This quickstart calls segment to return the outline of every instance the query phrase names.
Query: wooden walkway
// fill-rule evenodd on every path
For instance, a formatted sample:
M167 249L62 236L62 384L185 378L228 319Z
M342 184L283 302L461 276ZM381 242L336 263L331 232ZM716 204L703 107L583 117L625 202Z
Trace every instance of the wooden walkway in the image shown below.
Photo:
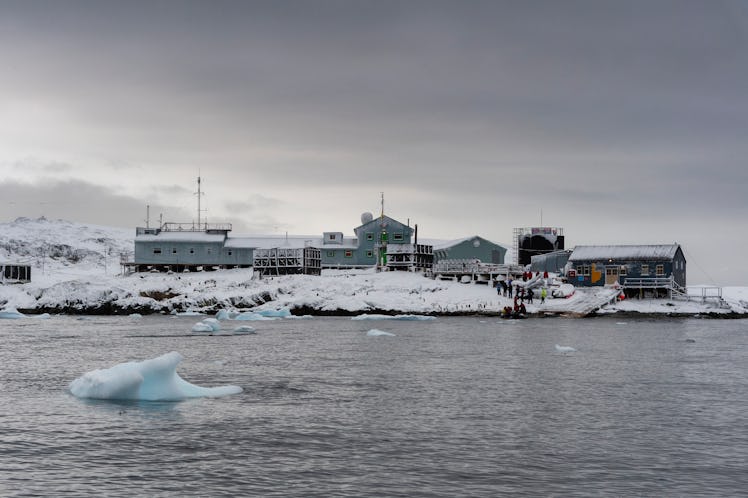
M555 299L547 299L544 304L538 306L537 311L539 314L583 317L588 316L607 304L615 301L620 293L620 289L609 287L603 287L601 288L587 288L583 290L577 289L573 295L567 298Z

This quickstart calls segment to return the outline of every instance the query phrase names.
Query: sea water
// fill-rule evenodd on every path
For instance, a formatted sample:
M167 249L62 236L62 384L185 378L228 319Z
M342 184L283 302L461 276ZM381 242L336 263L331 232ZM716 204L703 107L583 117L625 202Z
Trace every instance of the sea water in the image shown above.
M199 317L52 317L47 320L25 319L0 321L0 495L85 496L570 496L726 496L743 494L748 487L748 320L600 318L503 320L496 318L441 318L431 321L356 321L346 318L258 321L255 335L209 335L189 332ZM81 400L68 393L69 382L86 372L126 361L152 358L174 350L185 356L177 371L185 380L201 386L238 385L245 391L233 396L174 402L128 402ZM368 335L373 328L395 335Z

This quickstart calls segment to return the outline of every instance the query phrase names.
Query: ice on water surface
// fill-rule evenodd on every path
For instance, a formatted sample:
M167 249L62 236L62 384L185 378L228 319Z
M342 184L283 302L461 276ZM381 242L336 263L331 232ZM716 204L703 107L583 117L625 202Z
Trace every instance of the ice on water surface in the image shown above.
M7 307L0 310L0 319L16 319L25 318L26 316L18 311L14 308L10 307Z
M372 329L367 332L367 336L371 337L388 336L395 336L395 334L377 329Z
M405 314L394 315L372 314L361 314L363 315L358 315L351 318L353 320L390 320L413 321L422 321L435 320L436 318L432 316L419 315Z
M562 346L557 344L556 343L555 348L557 352L566 353L574 352L577 350L576 349L570 346Z
M199 397L218 397L242 393L242 388L238 386L201 387L183 380L176 372L176 368L183 358L178 352L174 351L155 358L138 362L128 362L119 364L107 369L101 369L90 371L70 383L70 393L80 398L122 400L167 401L176 401Z

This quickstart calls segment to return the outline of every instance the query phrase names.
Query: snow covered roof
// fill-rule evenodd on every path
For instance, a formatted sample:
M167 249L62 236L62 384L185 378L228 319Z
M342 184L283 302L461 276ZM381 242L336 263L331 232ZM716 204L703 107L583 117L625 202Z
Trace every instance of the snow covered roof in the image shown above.
M574 248L568 261L599 260L611 259L616 260L672 260L680 246L677 244L664 244L660 245L622 245L578 246Z
M318 237L292 236L241 236L239 237L231 237L227 239L225 247L230 248L256 248L260 249L283 248L301 248L309 246L314 247L321 247L322 239Z
M472 240L478 238L486 241L506 249L508 246L491 241L485 238L478 235L474 235L466 237L451 240L433 239L423 239L419 238L419 243L425 244L432 245L434 250L440 250L450 248L460 244L464 242Z
M175 231L163 231L156 235L152 234L142 234L135 237L135 242L188 242L192 241L197 242L215 242L222 243L226 237L224 234L215 234L211 233L187 231L183 232Z

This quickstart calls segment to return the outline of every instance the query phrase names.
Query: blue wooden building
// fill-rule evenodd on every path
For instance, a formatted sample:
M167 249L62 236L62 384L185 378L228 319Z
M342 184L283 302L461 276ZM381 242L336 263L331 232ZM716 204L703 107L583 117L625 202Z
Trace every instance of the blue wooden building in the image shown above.
M679 244L665 244L661 245L618 245L576 246L569 257L567 275L569 282L579 286L599 286L617 284L633 288L666 288L667 284L685 289L686 283L686 260Z

